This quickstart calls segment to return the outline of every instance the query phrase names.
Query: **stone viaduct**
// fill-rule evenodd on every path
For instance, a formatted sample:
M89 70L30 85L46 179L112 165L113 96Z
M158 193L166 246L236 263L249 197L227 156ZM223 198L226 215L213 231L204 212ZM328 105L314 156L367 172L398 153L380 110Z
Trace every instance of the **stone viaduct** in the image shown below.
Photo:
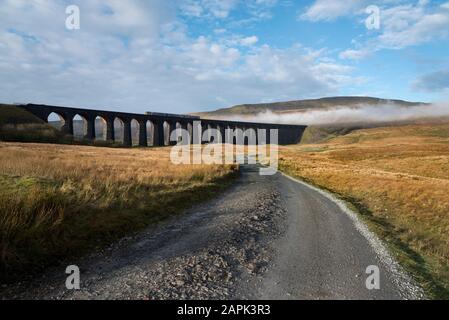
M252 129L256 137L259 129L267 129L267 138L266 143L270 143L269 138L269 129L278 129L278 143L282 145L295 144L300 141L306 126L298 125L288 125L261 123L219 120L209 120L194 116L159 113L148 112L144 114L139 114L109 111L95 110L55 106L31 104L19 106L46 122L51 114L56 114L64 123L61 130L68 135L74 135L74 118L78 116L84 120L84 139L91 140L96 140L96 120L101 119L105 127L105 141L117 142L115 122L120 121L123 132L122 141L123 145L128 147L133 146L131 122L138 123L138 146L148 146L148 128L152 128L152 146L162 146L170 144L170 133L177 128L182 128L189 131L192 144L194 142L192 133L194 124L199 125L199 133L211 128L219 130L222 136L225 137L225 129L231 129L233 130L240 129L244 131ZM236 143L235 137L232 143ZM150 122L152 125L148 126Z

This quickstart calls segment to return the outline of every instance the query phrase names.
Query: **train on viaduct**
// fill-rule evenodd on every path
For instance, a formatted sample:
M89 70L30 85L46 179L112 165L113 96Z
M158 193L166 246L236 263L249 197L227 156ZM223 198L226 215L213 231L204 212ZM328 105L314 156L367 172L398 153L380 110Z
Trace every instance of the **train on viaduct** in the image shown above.
M148 112L144 114L138 114L121 112L86 109L67 107L32 104L19 105L19 106L44 121L49 122L49 116L53 114L59 116L62 125L61 130L68 135L74 135L74 118L78 117L83 120L85 125L84 134L84 139L94 141L96 138L96 120L101 119L104 124L105 138L106 141L117 142L116 129L114 123L118 121L122 124L122 131L121 144L126 147L133 146L132 133L132 123L138 123L138 145L143 147L150 145L148 135L150 134L148 128L151 128L152 146L163 146L172 144L169 138L173 130L180 128L187 130L191 139L190 143L194 142L192 131L194 125L200 126L199 131L203 133L208 129L217 129L221 134L224 141L226 132L236 131L243 132L255 132L257 137L257 132L264 128L269 133L271 129L278 129L278 139L277 143L281 145L296 144L300 142L306 126L300 125L292 125L248 122L205 119L195 116ZM268 133L266 142L268 145L270 135ZM237 143L237 139L232 139L233 143Z

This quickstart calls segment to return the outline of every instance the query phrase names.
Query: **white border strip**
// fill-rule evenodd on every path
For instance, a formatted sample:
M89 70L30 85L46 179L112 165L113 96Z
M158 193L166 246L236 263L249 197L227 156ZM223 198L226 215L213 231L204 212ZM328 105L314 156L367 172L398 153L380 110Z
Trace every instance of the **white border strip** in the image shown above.
M279 172L285 177L295 182L305 186L319 193L337 205L352 221L354 225L363 237L364 236L377 255L379 259L387 268L393 276L392 279L399 289L404 299L413 300L425 299L425 295L423 289L413 280L390 254L385 246L379 238L372 232L368 228L359 218L355 212L348 208L346 204L329 192L322 190L296 178L290 176L283 172Z

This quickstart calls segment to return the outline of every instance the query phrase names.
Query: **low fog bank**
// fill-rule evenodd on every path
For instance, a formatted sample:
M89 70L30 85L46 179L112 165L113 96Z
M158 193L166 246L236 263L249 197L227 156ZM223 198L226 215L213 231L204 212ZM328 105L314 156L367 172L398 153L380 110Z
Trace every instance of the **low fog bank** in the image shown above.
M432 104L409 107L402 107L394 104L388 105L370 105L354 107L347 107L343 106L325 110L307 110L299 112L275 113L270 111L262 112L256 115L250 116L227 116L226 120L243 121L267 123L292 124L312 125L345 124L358 124L362 123L369 124L393 122L402 122L433 118L449 117L449 103L436 103Z

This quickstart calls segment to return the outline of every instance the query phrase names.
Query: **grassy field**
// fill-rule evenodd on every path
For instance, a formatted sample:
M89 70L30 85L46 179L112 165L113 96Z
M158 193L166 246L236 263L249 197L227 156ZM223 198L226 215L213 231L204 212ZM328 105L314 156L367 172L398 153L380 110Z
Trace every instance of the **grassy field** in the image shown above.
M344 136L333 138L318 144L308 144L281 148L280 157L281 169L310 183L337 194L359 211L370 227L384 239L407 270L411 271L432 297L449 298L449 122L444 123L412 125L359 130Z
M171 164L169 157L169 149L120 149L62 145L9 143L0 142L0 272L4 280L21 271L37 271L50 264L65 258L72 258L126 235L144 228L150 224L177 213L211 196L225 187L236 174L236 166L203 165L179 166Z

